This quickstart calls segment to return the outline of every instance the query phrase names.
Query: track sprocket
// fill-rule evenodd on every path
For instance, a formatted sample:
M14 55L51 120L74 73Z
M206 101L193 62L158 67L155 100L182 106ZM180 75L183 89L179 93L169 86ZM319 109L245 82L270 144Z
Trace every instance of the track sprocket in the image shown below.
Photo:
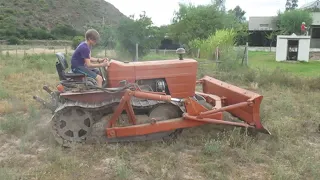
M86 141L86 140L90 135L92 131L93 122L93 118L89 112L82 108L76 107L68 107L57 113L52 117L52 122L51 120L52 126L53 134L56 140L63 146L68 147L72 146L72 144L83 143Z

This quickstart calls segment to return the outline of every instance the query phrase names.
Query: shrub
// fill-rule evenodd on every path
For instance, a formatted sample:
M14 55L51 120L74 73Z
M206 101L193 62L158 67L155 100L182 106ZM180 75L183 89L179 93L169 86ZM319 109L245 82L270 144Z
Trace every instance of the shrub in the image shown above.
M277 22L280 29L281 30L286 34L293 34L291 33L299 34L301 33L300 28L301 23L304 22L305 22L308 27L312 22L313 20L312 15L309 11L303 10L289 10L291 11L286 11L283 13L279 13L277 18Z
M190 49L191 48L200 48L201 57L204 58L208 59L212 59L214 57L213 55L217 47L219 47L220 54L222 57L225 56L232 50L235 43L236 32L232 29L226 29L222 30L218 30L213 34L212 34L206 39L205 40L195 39L189 42Z
M72 48L75 49L76 49L79 44L84 40L84 37L82 36L75 36L72 41Z
M7 39L7 43L10 45L22 44L21 43L21 42L19 38L15 37L10 37Z
M233 69L240 66L238 65L241 63L238 63L237 58L237 50L236 52L234 48L237 32L232 29L225 29L221 30L217 30L214 34L211 34L208 38L204 40L196 39L190 42L189 45L191 49L199 48L200 50L201 58L210 59L215 59L215 55L216 49L217 47L219 50L219 61L222 61L219 65L219 69L222 70L228 70Z

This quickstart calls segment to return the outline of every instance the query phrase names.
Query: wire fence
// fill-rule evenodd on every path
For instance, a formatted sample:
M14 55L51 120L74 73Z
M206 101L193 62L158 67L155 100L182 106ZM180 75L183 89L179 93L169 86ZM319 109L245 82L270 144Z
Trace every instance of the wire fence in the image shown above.
M22 56L36 54L54 54L57 52L62 52L66 54L74 53L71 47L72 46L57 46L37 45L6 45L0 44L0 55L15 56Z
M50 43L46 43L38 44L16 45L12 45L0 44L0 56L8 56L13 57L11 56L23 57L27 55L48 54L54 54L58 52L61 52L67 55L71 55L74 51L70 45L50 45ZM96 47L94 52L92 56L99 57L118 57L116 51L112 49L108 49L101 47ZM151 49L150 52L151 55L156 55L160 60L162 56L163 57L177 57L176 50L164 49ZM245 50L248 51L250 47L245 46L243 47L234 47L237 51L237 57L243 58L242 62L243 61L247 63L248 61ZM186 56L194 58L204 58L200 56L202 52L198 49L186 49ZM210 57L211 60L215 60L219 64L219 47L213 48L212 57ZM143 57L139 57L138 51L140 46L136 46L136 58L138 61Z

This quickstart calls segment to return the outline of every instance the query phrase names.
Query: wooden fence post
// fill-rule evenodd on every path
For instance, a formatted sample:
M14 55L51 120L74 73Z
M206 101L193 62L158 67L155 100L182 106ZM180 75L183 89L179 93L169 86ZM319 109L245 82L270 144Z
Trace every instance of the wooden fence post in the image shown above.
M135 61L138 61L138 56L139 58L138 51L138 43L136 43L136 54Z
M198 48L197 54L197 58L200 58L200 48Z
M246 64L248 67L248 42L246 42Z
M218 67L220 62L219 59L219 47L216 47L215 54L215 59L217 68Z

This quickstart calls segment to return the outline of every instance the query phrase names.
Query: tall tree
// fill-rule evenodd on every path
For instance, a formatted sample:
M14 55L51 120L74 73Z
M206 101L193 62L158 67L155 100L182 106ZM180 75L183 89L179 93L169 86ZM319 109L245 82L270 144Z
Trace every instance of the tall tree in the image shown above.
M287 0L285 5L285 9L288 10L292 9L291 8L291 0Z
M180 8L175 14L173 19L173 23L170 27L170 32L171 32L170 36L174 38L174 40L187 44L191 40L198 38L202 39L206 39L210 34L214 33L217 29L234 27L236 25L236 21L233 14L228 14L225 12L220 10L218 6L214 2L213 4L196 6L189 4L190 5L184 4L180 4Z
M292 9L296 9L298 6L298 0L292 0L292 6L291 4Z
M291 10L293 10L297 8L298 6L298 0L287 0L285 5L286 11Z
M137 43L139 46L139 56L141 55L142 56L148 53L149 49L160 43L154 39L156 31L152 21L150 17L147 16L145 12L144 12L138 16L140 17L136 19L135 20L134 16L130 16L130 19L123 19L120 23L118 27L116 32L118 41L121 47L129 52L132 57L134 58L136 49L135 48Z
M296 34L300 34L300 26L302 22L305 22L307 26L311 24L313 20L310 12L305 10L289 10L291 11L286 11L283 13L279 13L277 22L280 30L286 34L290 34L294 33Z
M226 7L225 9L225 4L226 0L215 0L213 1L215 5L220 9L218 10L225 11Z
M239 22L243 22L247 20L246 19L244 15L247 13L239 6L237 6L233 9L228 11L230 12L228 13L234 14L236 18Z

